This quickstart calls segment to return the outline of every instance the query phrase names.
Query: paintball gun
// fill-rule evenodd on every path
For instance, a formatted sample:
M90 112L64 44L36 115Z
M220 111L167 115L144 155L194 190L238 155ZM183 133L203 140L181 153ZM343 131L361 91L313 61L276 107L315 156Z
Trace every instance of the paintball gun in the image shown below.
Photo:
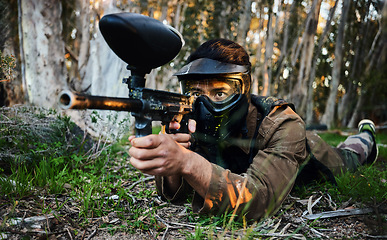
M163 65L172 60L179 52L183 44L182 37L176 30L163 24L157 20L146 16L134 13L117 13L106 15L102 18L99 23L100 30L106 42L116 55L128 64L127 69L131 71L131 76L123 79L123 83L128 84L129 94L129 98L122 98L95 96L77 93L69 91L63 91L59 96L59 105L64 109L101 109L131 112L135 119L136 136L140 137L148 135L152 133L152 121L161 121L164 126L168 127L168 123L172 121L180 121L184 115L190 113L192 109L193 98L188 96L176 93L145 88L145 75L149 73L153 69Z

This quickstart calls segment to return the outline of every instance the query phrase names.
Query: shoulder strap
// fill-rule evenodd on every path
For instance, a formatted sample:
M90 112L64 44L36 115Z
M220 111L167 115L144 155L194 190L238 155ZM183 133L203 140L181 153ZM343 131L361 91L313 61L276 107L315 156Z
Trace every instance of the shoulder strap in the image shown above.
M295 112L295 109L294 104L288 102L282 99L280 99L273 97L266 97L262 96L252 95L251 97L252 103L256 106L258 110L263 116L264 117L268 115L272 110L274 107L279 106L287 106L291 107Z
M290 103L287 103L285 100L279 99L272 97L266 97L254 95L251 95L251 100L252 104L256 107L258 111L261 115L261 117L257 119L257 124L251 143L250 150L249 163L251 164L253 160L254 156L254 150L256 141L258 134L259 129L264 118L271 112L274 107L279 106L289 106L295 111L294 105Z

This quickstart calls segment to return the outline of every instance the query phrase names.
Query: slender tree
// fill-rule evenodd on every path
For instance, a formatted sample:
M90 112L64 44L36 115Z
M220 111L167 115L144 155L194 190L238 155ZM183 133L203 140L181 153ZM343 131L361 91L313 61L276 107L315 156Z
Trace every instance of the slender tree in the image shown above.
M326 39L327 35L330 31L331 25L338 3L339 0L336 0L333 7L331 8L329 12L327 21L323 32L319 39L318 45L315 52L314 53L313 58L311 62L312 64L309 77L308 80L308 84L306 102L307 107L306 112L306 124L312 124L314 120L313 115L314 102L313 101L313 84L315 80L316 74L317 60L320 55L323 45Z
M268 7L269 11L267 15L268 15L268 19L266 29L267 37L265 43L265 50L263 66L263 89L260 95L267 96L271 94L271 90L272 68L272 60L274 44L274 32L273 19L275 14L273 11L274 6L274 2L273 1L269 1L269 5Z
M367 44L369 40L367 36L370 30L371 21L370 16L370 1L366 1L363 5L358 7L356 6L352 7L353 11L352 16L352 20L348 23L352 29L358 29L360 30L353 33L349 32L349 34L356 35L350 38L353 39L353 44L354 53L352 57L350 53L346 60L350 62L349 71L349 78L346 84L345 93L343 97L339 101L337 107L337 120L342 126L346 126L352 112L359 107L354 100L358 98L357 90L359 89L358 84L361 79L364 72L362 69L365 65L364 65L368 49ZM355 13L359 13L360 9L361 22L354 21L353 19L357 17ZM352 52L347 50L346 52ZM348 46L348 48L352 46Z
M304 115L307 96L307 85L309 77L310 77L311 65L314 49L314 39L316 32L320 11L322 0L314 0L310 11L307 18L306 25L302 39L302 46L299 69L298 70L298 76L296 84L293 90L292 96L292 100L297 107L300 114Z
M335 57L332 70L332 80L330 84L330 91L328 99L325 110L320 122L326 124L329 128L333 126L335 118L336 101L338 88L340 82L341 68L343 56L343 50L345 27L346 23L349 9L351 1L349 0L343 0L342 13L340 20L340 23L337 35L335 50Z

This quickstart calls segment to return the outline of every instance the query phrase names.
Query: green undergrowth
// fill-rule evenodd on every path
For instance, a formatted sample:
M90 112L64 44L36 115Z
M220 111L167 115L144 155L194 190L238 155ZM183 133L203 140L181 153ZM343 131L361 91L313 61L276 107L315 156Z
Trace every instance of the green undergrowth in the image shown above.
M149 208L146 204L144 207L133 204L140 199L150 198L155 195L154 189L146 189L137 194L127 188L130 183L143 179L143 175L133 169L128 162L127 145L127 136L112 143L103 139L94 139L88 136L67 117L62 116L51 110L27 107L21 107L16 109L6 108L0 109L0 211L8 205L18 207L22 202L29 201L36 203L27 217L31 214L44 214L53 213L58 214L64 206L70 204L76 213L76 222L82 226L90 223L90 219L101 217L113 213L128 222L124 228L128 231L139 228L144 229L149 228L153 224L136 220ZM6 218L19 217L16 210L8 213L5 218L0 217L0 228L5 226Z
M35 208L30 212L31 216L51 213L67 215L71 213L63 213L65 209L73 209L76 223L85 230L97 218L103 219L109 216L119 219L120 224L115 224L105 220L98 228L107 230L112 234L119 232L137 233L150 231L161 237L166 228L156 216L158 210L168 205L159 202L153 181L143 181L146 177L131 166L129 162L127 134L120 138L108 142L103 139L93 139L85 135L68 117L64 117L51 110L21 108L16 111L1 108L0 117L0 189L0 209L10 209L5 217L1 217L0 232L8 218L19 217L17 209L25 201L33 201ZM336 177L337 187L326 183L298 189L297 198L306 199L317 191L322 191L330 194L335 202L340 203L352 199L366 205L384 202L386 198L386 153L387 135L378 133L377 138L380 153L378 161L373 165L361 167L355 172L348 172ZM229 212L217 217L201 216L193 213L189 206L185 221L196 225L194 230L180 230L186 239L215 239L224 237L230 239L237 238L243 235L245 239L254 238L274 232L271 226L278 224L278 219L274 218L250 225L243 218L235 219ZM335 133L324 133L320 135L330 144L336 145L347 138ZM159 132L160 128L155 128L154 133ZM73 230L74 236L79 233Z

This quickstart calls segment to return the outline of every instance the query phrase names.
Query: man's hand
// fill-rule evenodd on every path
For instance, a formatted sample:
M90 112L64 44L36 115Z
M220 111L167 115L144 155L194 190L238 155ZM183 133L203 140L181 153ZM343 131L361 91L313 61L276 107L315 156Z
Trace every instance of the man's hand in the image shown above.
M204 158L188 149L190 145L190 134L180 134L169 134L149 135L144 137L138 138L131 136L128 138L132 145L129 151L131 157L130 161L133 166L142 172L150 175L165 176L168 187L171 192L176 192L181 183L181 177L185 178L192 187L204 198L209 187L212 171L211 163ZM196 126L195 121L191 121L189 124L189 131L194 133Z
M131 142L132 146L129 151L131 157L130 161L133 166L141 171L141 172L153 175L165 176L178 175L182 175L185 167L186 160L191 152L188 149L190 142L189 143L190 134L160 134L158 135L150 135L139 138L130 137L129 139Z

